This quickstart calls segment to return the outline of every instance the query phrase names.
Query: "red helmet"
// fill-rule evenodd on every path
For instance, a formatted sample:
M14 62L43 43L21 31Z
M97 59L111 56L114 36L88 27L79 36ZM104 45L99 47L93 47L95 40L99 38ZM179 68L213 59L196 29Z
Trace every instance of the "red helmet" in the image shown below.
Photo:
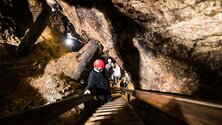
M94 62L93 66L95 67L93 68L99 68L103 69L105 66L105 64L103 60L101 59L96 59Z

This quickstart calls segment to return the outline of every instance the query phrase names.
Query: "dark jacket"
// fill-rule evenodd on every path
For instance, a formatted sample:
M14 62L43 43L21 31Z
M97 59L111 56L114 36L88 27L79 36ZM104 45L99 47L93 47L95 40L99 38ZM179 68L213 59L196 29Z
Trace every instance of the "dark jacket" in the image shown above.
M94 70L92 70L89 75L88 82L88 86L87 84L86 90L88 89L90 90L95 89L96 95L110 95L110 89L108 80L104 72L97 72Z

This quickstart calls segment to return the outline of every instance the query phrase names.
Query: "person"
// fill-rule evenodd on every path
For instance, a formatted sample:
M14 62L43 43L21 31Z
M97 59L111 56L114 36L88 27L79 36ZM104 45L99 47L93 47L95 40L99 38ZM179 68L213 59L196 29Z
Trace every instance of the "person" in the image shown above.
M125 89L127 86L126 78L124 77L123 77L120 83L120 87ZM121 94L121 95L124 94L125 96L125 93L122 89Z
M117 84L119 81L121 77L121 70L119 66L117 65L119 64L115 64L113 68L113 71L112 78L115 84Z
M126 89L128 85L131 81L129 74L125 71L124 72L124 77L123 75L122 79L120 83L120 87L125 89L125 87ZM121 91L122 92L120 93L125 95L125 92Z
M125 88L126 88L128 84L125 77L123 77L120 83L120 87Z
M129 85L127 84L131 82L131 78L129 74L128 75L127 71L124 71L124 77L126 80L126 87Z
M107 64L105 66L105 71L108 78L111 79L111 76L113 72L113 64L111 59L110 58L107 60Z
M109 82L103 70L105 66L105 64L103 60L101 59L96 59L93 64L93 69L90 73L88 79L88 83L85 89L84 95L85 94L91 94L94 89L95 91L96 99L98 100L100 104L103 104L107 102L112 100L112 99L110 91Z

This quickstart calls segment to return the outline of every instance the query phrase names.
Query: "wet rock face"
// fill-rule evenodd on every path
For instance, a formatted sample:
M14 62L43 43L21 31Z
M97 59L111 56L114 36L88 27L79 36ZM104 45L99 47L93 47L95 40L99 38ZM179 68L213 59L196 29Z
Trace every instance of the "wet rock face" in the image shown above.
M194 94L202 97L219 98L213 95L221 95L220 84L222 64L221 48L222 30L221 1L217 0L213 1L209 0L202 1L194 0L188 0L184 1L176 0L152 0L148 1L138 0L120 0L104 1L100 0L92 2L78 1L74 3L68 2L61 2L66 11L67 16L75 26L76 30L79 34L86 34L91 38L99 40L105 48L104 50L111 56L114 57L121 66L130 72L134 81L136 87L144 89L186 94L190 95Z

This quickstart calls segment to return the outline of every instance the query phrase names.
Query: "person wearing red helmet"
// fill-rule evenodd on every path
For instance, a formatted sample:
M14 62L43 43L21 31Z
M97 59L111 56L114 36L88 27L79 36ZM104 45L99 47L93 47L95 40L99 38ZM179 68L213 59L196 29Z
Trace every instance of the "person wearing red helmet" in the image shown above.
M94 68L94 69L99 70L99 71L104 69L105 65L104 61L102 59L98 59L96 60L95 60L93 64Z
M96 59L93 64L93 69L90 73L88 79L88 83L85 90L84 94L91 94L92 90L95 90L96 97L98 101L102 104L107 103L105 102L111 101L112 98L111 95L110 91L109 82L106 76L104 71L102 70L105 68L105 64L103 60L101 59Z

